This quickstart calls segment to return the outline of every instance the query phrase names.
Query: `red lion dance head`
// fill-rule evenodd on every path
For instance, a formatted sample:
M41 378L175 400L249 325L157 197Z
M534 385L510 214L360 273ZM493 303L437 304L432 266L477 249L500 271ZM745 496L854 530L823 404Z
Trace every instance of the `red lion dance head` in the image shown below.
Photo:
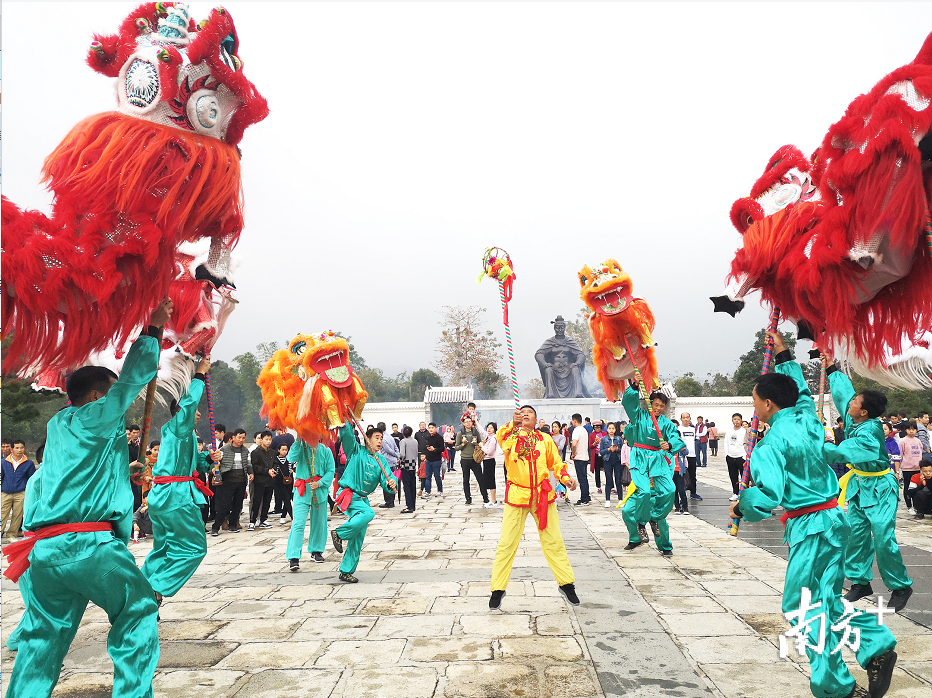
M125 345L161 297L172 295L176 307L170 328L181 346L195 350L209 350L222 324L222 303L210 295L230 286L229 253L238 240L243 222L239 143L246 128L268 116L267 102L244 75L235 26L229 13L219 6L197 25L182 2L144 3L126 17L116 35L95 35L86 61L95 70L116 80L117 110L95 115L76 125L45 161L42 176L55 197L51 218L37 211L23 211L3 198L2 314L3 336L13 335L4 370L63 370L83 364L92 353Z
M832 125L811 160L793 146L784 146L773 156L748 197L737 200L731 210L731 220L744 238L731 266L731 287L725 295L713 298L717 310L736 314L744 305L743 295L758 288L764 301L807 330L820 345L846 355L860 372L887 384L915 387L932 386L928 337L932 322L932 254L932 45L931 34L914 60L885 76L869 92L856 98L839 121Z

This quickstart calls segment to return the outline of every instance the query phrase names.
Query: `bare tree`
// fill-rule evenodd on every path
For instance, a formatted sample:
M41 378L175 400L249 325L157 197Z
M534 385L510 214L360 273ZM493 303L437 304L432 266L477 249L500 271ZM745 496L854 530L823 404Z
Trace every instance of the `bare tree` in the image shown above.
M446 379L449 385L463 385L476 382L479 377L496 371L501 358L499 352L501 345L496 339L493 332L482 328L482 315L487 310L476 306L444 306L442 319L440 323L442 330L437 342L437 359L434 365Z
M526 397L534 399L542 399L545 394L545 386L541 379L537 378L533 378L526 382L524 388L523 392Z
M577 318L572 321L566 321L566 328L565 332L566 336L575 341L582 350L586 356L586 362L587 366L594 366L592 354L594 343L590 333L587 316L588 308L584 308L577 313Z

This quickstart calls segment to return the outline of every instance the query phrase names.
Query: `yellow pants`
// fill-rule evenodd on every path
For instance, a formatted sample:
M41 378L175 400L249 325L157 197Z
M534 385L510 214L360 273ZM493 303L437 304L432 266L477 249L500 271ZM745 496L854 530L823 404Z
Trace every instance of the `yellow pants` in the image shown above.
M529 508L515 507L505 503L504 507L501 536L497 548L492 571L491 591L506 590L518 546L525 529L526 518L531 511ZM556 503L551 503L548 510L547 525L544 529L538 530L543 554L559 585L574 583L575 579L567 554L560 530ZM537 525L537 515L532 513L535 523L535 529Z

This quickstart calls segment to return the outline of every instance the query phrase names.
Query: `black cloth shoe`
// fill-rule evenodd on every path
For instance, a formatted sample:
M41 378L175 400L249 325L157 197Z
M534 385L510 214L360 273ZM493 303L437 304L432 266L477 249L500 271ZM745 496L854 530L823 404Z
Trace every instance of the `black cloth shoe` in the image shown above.
M649 543L649 537L647 533L645 525L637 525L637 531L639 536L642 543Z
M237 528L230 528L229 531L231 533L237 533L241 532L242 529L239 527L235 527Z
M295 572L299 571L299 559L295 558L294 558L290 560L290 570L291 572Z
M900 613L906 605L908 600L913 592L912 586L908 586L903 588L895 590L891 593L889 605L898 613Z
M325 562L325 561L321 552L312 552L311 555L311 559L316 563L321 563Z
M406 514L410 514L414 512L414 510L405 508L399 513Z
M343 546L342 541L339 537L335 528L331 533L331 537L334 548L340 553L343 553Z
M211 536L216 537L217 537L220 535L218 530L211 530Z
M559 586L559 591L566 599L569 604L575 606L579 606L580 602L575 590L575 585L572 583Z
M394 504L390 504L385 503L378 505L378 508L384 508L382 509L389 508L393 508L394 506Z
M671 550L661 550L661 555L665 557L672 557L673 555L673 551Z
M467 499L465 503L467 504L465 505L470 505L472 504L472 500L471 499Z
M880 655L871 659L865 668L868 676L868 691L871 698L882 698L886 693L890 686L893 671L897 660L897 655L895 651L891 649Z
M860 686L856 684L854 688L850 694L845 698L870 698L870 694L867 690Z
M660 537L660 531L658 522L653 520L649 522L652 531L655 538L656 539Z
M644 544L642 540L637 542L629 542L624 548L624 550L632 550Z
M342 573L338 576L340 580L348 583L357 583L359 580L353 575L349 573Z
M848 592L844 596L845 599L852 603L862 598L872 595L873 591L871 584L869 583L865 585L859 584L852 584Z
M506 594L506 590L496 590L492 592L489 602L489 606L490 610L497 610L500 608L502 599Z

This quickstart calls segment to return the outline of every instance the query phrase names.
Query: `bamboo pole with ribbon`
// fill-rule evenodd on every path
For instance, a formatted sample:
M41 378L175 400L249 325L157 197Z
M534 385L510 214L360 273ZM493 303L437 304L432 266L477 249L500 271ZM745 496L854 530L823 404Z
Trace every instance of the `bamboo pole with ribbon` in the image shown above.
M509 320L508 303L512 297L513 282L516 277L511 259L507 252L497 246L485 250L483 258L483 272L479 278L479 282L485 276L498 280L503 313L503 321L505 332L511 381L516 409L520 407L520 401L513 347Z
M634 356L632 352L628 340L626 333L624 337L625 346L634 369L640 395L647 406L647 410L650 415L654 425L661 446L665 441L659 426L658 420L654 414L649 401L650 395L639 369L636 364ZM668 464L671 462L668 453L663 453Z
M741 480L739 484L739 497L750 481L750 462L753 449L758 439L759 418L755 410L750 427L750 435L746 449L746 456ZM761 375L769 373L773 357L773 341L768 337L766 341L762 370ZM768 332L776 332L779 321L780 312L778 308L773 308L770 314ZM737 536L740 520L736 518L732 520L729 535Z
M217 450L216 437L216 427L209 373L209 370L205 375L204 379L206 396L207 398L208 416L210 432L210 437L211 451Z

